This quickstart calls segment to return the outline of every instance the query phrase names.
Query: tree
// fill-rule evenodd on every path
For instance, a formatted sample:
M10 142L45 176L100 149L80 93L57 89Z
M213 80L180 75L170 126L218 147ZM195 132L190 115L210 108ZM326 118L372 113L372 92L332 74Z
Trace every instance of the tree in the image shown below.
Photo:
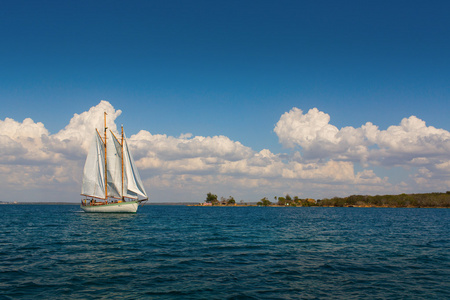
M233 205L237 202L235 200L232 196L229 196L229 198L227 200L227 205Z
M286 202L285 200L285 205L291 205L293 201L292 200L291 196L288 194L286 194L285 198Z
M210 191L207 195L206 200L206 202L211 203L216 203L218 202L218 198L217 195L213 194Z
M261 199L257 204L258 205L264 206L268 206L272 204L267 198L268 197L265 197Z

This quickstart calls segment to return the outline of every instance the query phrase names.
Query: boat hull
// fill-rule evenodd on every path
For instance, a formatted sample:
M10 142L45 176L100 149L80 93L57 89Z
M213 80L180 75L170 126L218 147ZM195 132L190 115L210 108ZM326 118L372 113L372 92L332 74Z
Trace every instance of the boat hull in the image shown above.
M88 213L136 213L139 206L139 202L137 201L131 201L129 202L113 203L101 205L80 205L81 209Z

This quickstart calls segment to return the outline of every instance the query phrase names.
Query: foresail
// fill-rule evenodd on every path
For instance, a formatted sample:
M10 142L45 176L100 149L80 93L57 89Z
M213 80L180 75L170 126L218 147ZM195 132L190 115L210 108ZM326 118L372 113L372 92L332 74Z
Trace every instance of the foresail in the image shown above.
M137 168L135 165L133 158L130 152L125 137L123 144L124 166L124 172L125 176L124 181L124 197L137 198L138 195L143 197L148 198L146 193Z
M108 196L111 197L122 198L122 172L121 145L113 134L109 130L107 133L107 174L108 192Z
M105 158L103 143L98 133L95 133L94 139L90 146L87 158L85 163L83 175L82 190L83 195L95 197L100 198L105 198L104 162Z

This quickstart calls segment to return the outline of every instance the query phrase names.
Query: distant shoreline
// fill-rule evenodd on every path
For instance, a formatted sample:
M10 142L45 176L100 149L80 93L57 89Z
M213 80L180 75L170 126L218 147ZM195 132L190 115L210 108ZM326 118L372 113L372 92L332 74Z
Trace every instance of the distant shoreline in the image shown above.
M146 202L145 205L154 206L162 205L212 207L335 207L358 208L450 208L450 191L443 193L403 194L397 195L378 195L374 196L366 195L353 195L346 197L336 197L329 199L326 198L317 200L308 198L302 199L296 196L276 197L277 203L269 201L266 196L258 202L245 202L242 199L239 204L230 196L229 201L222 197L222 201L218 202L216 194L213 200L207 198L203 203L195 202ZM21 202L16 200L8 202L4 201L0 201L0 205L80 205L80 202L46 202L42 201L30 202Z
M0 205L80 205L80 203L78 202L0 202ZM149 205L153 206L158 205L167 205L186 206L190 206L195 204L197 203L176 203L172 202L164 203L150 203L146 202L145 206Z
M402 207L394 206L354 206L350 205L348 206L291 206L275 205L271 205L263 206L254 204L242 205L220 205L206 206L196 203L148 203L144 206L178 206L201 207L256 207L264 207L287 208L306 208L310 207L327 208L389 208L427 208L448 209L449 207L423 206L406 206ZM0 205L62 205L71 205L76 206L80 205L79 203L69 202L19 202L15 203L7 202L1 202Z
M251 205L220 205L206 206L199 204L191 204L193 205L188 205L186 206L208 207L265 207L286 208L314 208L312 207L319 208L448 208L450 207L446 207L424 206L405 206L401 207L397 206L343 206L322 206L318 205L312 206L294 206L272 205L268 205L266 206L253 204Z

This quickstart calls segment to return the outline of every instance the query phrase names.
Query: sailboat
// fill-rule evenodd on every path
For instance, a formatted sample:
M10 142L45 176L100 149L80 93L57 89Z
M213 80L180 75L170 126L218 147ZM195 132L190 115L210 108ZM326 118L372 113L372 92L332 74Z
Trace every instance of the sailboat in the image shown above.
M110 129L109 131L106 125L106 111L104 114L104 133L102 138L97 128L85 162L83 175L82 190L81 195L86 196L81 201L81 209L89 213L136 213L139 206L144 204L148 197L128 146L126 138L122 127L120 140Z

